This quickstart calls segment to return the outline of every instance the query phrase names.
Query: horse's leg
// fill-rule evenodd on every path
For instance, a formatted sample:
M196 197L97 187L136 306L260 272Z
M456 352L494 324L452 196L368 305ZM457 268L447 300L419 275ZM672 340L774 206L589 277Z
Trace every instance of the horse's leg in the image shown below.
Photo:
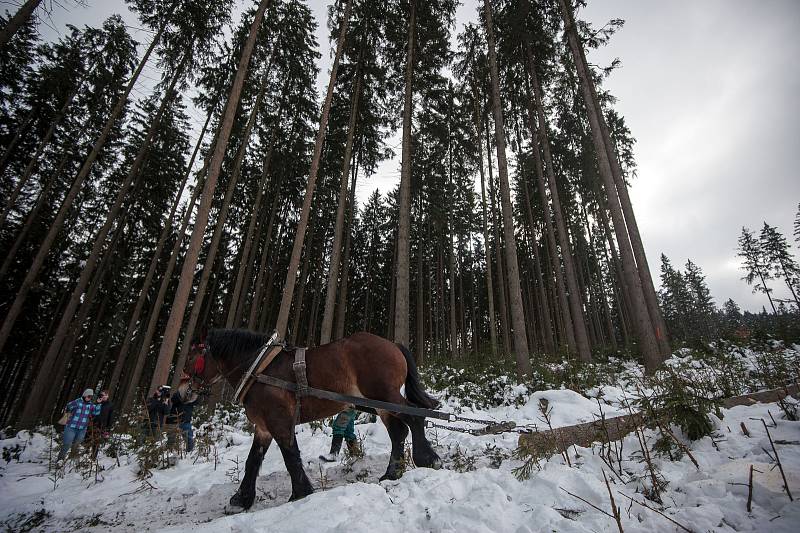
M442 464L441 460L432 447L425 434L424 425L424 417L399 414L392 414L391 417L398 419L411 430L412 440L412 455L415 465L421 467L427 467L437 469L441 468ZM384 401L406 405L410 403L399 392L396 394L389 394Z
M292 429L290 433L291 437L285 437L280 438L276 435L275 439L278 444L284 460L286 467L291 479L292 487L292 493L289 501L300 499L313 493L313 487L305 472L303 467L299 449Z
M399 415L400 419L410 427L412 438L412 456L416 466L437 469L441 468L442 462L440 458L433 449L425 434L424 423L424 417L405 415Z
M226 506L225 512L230 514L249 509L253 504L255 497L255 488L259 470L265 455L272 441L272 437L268 432L256 430L251 448L245 466L245 474L238 490L230 499L229 506Z
M402 421L394 416L385 412L381 412L381 418L388 431L392 444L392 448L389 463L386 472L379 480L382 481L387 479L394 480L399 478L402 474L404 463L404 443L409 430L407 425Z

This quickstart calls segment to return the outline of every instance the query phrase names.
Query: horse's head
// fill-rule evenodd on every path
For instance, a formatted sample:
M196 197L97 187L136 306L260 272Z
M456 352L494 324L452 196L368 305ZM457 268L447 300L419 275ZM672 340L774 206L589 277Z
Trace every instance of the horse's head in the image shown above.
M219 368L212 356L208 343L196 343L191 346L183 372L182 380L188 380L192 390L202 392L207 392L210 387L222 378Z

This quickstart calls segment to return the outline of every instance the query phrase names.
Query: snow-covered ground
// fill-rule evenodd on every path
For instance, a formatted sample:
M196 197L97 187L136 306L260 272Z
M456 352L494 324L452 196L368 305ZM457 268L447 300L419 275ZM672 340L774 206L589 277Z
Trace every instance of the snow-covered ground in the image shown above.
M559 453L542 462L529 479L520 482L512 471L523 463L511 455L517 446L517 434L477 436L429 428L429 437L446 464L442 471L411 467L399 481L377 481L386 468L391 445L381 422L356 425L366 451L364 458L328 464L317 459L330 446L330 430L299 426L297 436L307 472L317 492L302 500L289 503L290 483L278 448L274 444L267 453L257 483L257 500L249 512L225 517L223 508L238 486L252 439L241 423L225 427L217 444L218 459L190 456L168 469L154 470L146 485L137 479L136 457L121 455L119 467L115 458L101 456L101 480L87 479L69 465L63 478L55 480L48 470L50 439L43 434L23 432L0 443L7 450L24 448L16 458L0 462L0 525L10 531L159 531L182 532L316 531L366 532L431 531L585 532L618 531L614 520L576 497L610 513L611 506L602 471L608 476L626 533L682 530L655 512L630 502L621 493L656 508L691 531L800 531L800 501L789 502L761 419L766 420L795 498L800 498L800 423L784 420L776 403L726 409L722 420L714 418L716 434L688 444L699 469L685 456L677 461L653 455L654 465L668 484L662 496L663 507L645 499L640 491L648 476L636 436L630 434L622 443L622 474L612 472L598 455L599 448L570 448L570 467ZM463 409L463 415L543 426L538 400L548 399L555 428L596 419L599 403L570 390L547 390L525 395L522 404L479 410ZM605 416L623 414L612 388L603 395ZM752 512L746 512L749 465L755 465ZM744 436L740 423L745 424L751 436Z

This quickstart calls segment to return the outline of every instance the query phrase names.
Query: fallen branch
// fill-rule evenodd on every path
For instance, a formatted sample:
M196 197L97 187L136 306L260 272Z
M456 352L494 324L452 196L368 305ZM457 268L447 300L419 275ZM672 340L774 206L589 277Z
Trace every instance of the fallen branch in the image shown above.
M610 499L612 507L612 511L618 527L620 533L624 533L621 521L620 511L615 502L611 488L607 477L604 470L602 470L603 475L604 479Z
M640 502L633 498L625 494L618 490L618 493L631 501L656 513L668 520L680 528L688 533L694 533L694 531L690 529L676 521L657 509L649 506L646 503Z
M788 483L776 448L769 431L765 421L761 418L762 424L763 424L771 445L773 451L775 455L775 461L780 471L786 491L790 501L794 501L788 485Z
M602 513L610 518L614 519L615 517L611 514L595 505L579 496L570 492L562 487L559 487L559 489L574 497L590 506L594 509Z

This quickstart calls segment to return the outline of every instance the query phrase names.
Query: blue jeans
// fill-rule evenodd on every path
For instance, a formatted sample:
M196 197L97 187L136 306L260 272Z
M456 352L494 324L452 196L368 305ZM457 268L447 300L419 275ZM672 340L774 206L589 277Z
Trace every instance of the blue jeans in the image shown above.
M184 422L179 425L179 427L183 434L187 444L187 453L192 451L194 446L193 428L191 422Z
M76 429L66 425L63 432L63 440L61 449L58 458L59 460L64 458L73 446L79 445L84 439L88 428Z

